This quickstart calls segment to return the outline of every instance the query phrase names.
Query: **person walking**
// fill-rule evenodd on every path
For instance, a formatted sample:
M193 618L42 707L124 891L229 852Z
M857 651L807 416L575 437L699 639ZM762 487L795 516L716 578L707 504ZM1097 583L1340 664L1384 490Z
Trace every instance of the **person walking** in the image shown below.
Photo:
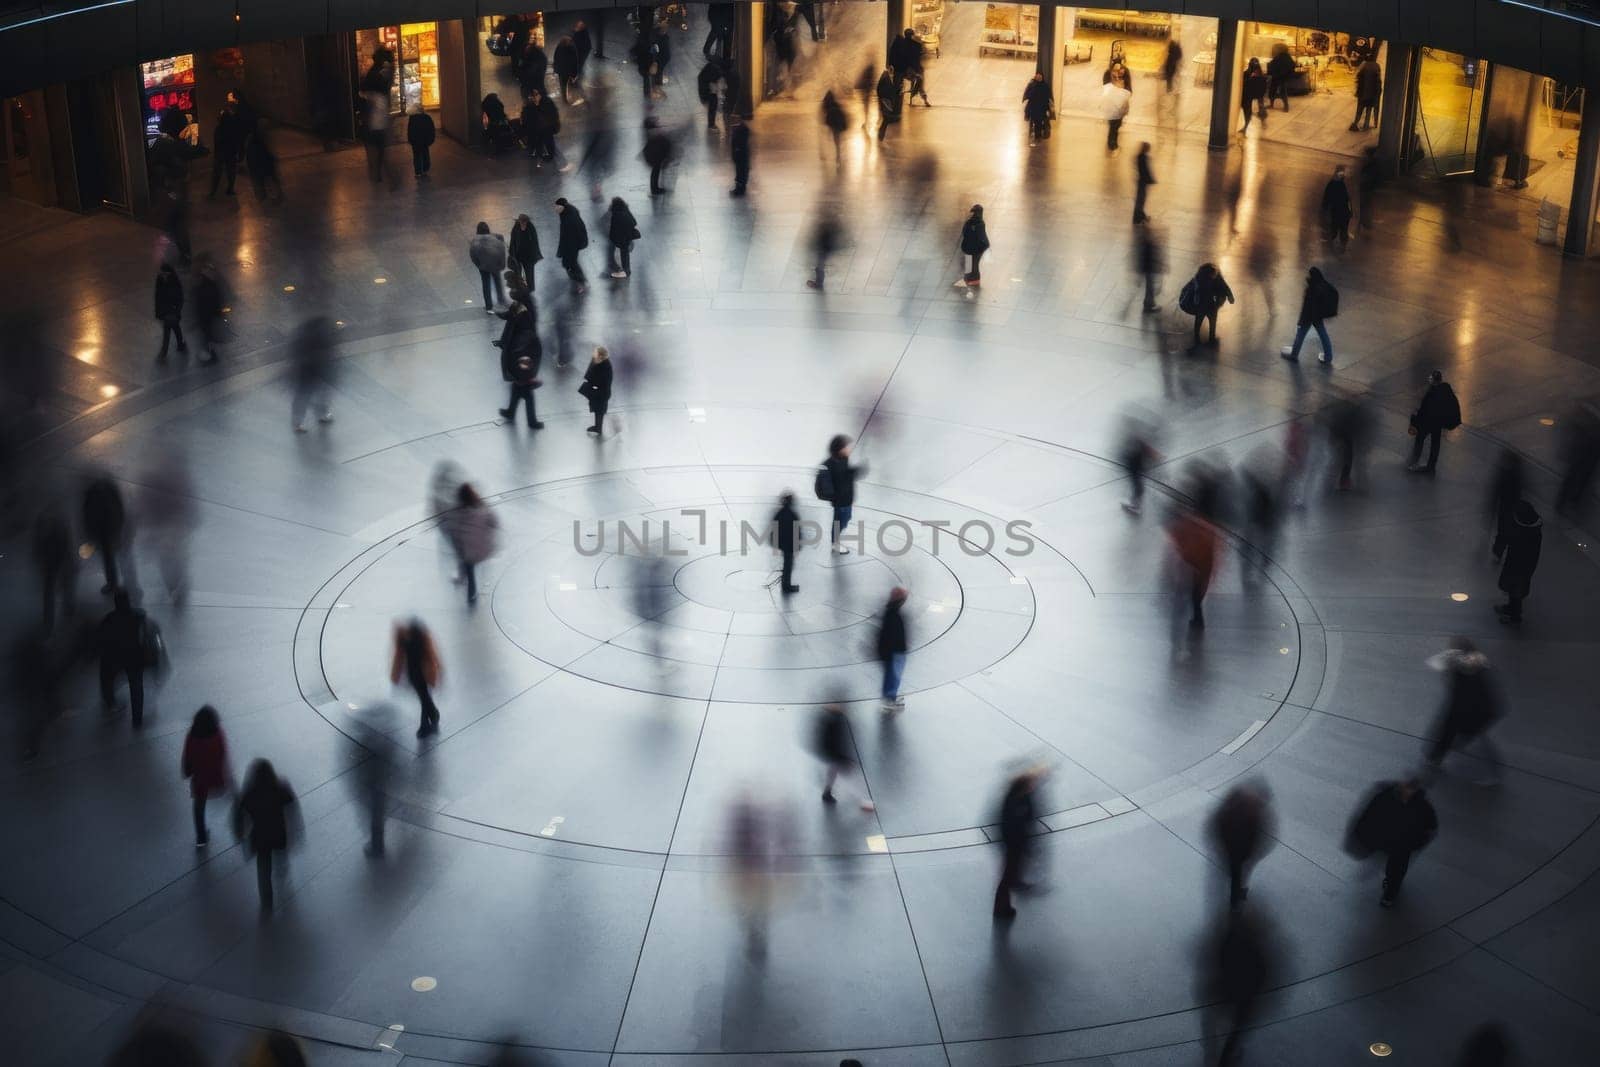
M225 107L219 111L213 131L212 147L213 157L211 181L207 199L214 199L224 176L226 180L225 194L234 196L238 163L242 149L238 119L231 108Z
M571 105L582 102L581 98L574 102L572 91L577 82L579 71L579 66L577 49L571 36L562 36L556 45L551 61L551 65L557 77L559 91L564 104Z
M327 316L319 315L310 318L296 330L291 343L291 359L293 371L294 390L291 408L291 422L296 433L306 433L305 418L312 406L317 407L319 421L326 424L334 420L331 405L334 373L333 355L335 326Z
M107 476L100 476L91 481L86 488L82 504L82 516L83 530L90 545L101 555L105 578L101 593L111 595L119 587L118 557L124 549L124 537L126 530L126 514L120 490L114 480Z
M220 795L228 790L231 778L226 741L216 709L208 703L197 711L185 739L180 760L180 770L183 777L189 780L196 848L206 848L209 842L206 820L206 803L210 797Z
M1488 501L1488 510L1492 530L1491 555L1495 563L1502 563L1514 526L1514 517L1517 506L1523 498L1524 482L1524 466L1521 456L1508 446L1501 451L1491 485Z
M860 773L851 736L849 722L842 705L830 704L823 708L816 725L816 749L826 768L822 796L823 803L833 804L837 801L832 788L841 776L847 777ZM865 779L863 774L862 779L863 790L860 806L863 811L870 812L875 810L875 805L865 791Z
M813 277L806 280L807 287L819 291L823 291L827 264L842 242L842 230L839 222L831 208L824 207L813 230L811 238L811 248L815 265Z
M1001 873L995 893L992 912L995 920L1012 920L1017 914L1012 901L1012 891L1025 891L1031 887L1027 879L1034 852L1034 840L1038 830L1035 795L1044 773L1038 769L1030 769L1015 776L1009 782L998 812L1002 858Z
M833 553L844 556L850 551L840 541L840 534L848 528L852 516L856 479L867 472L866 464L852 466L850 460L854 441L847 435L839 434L830 439L828 458L818 472L816 488L818 497L831 503L833 511L830 538Z
M375 184L382 184L391 171L385 158L390 126L391 92L395 75L394 56L387 48L379 48L373 53L371 66L359 83L362 120L362 139L366 154L369 181Z
M883 712L896 713L904 710L905 700L899 695L909 647L906 624L902 612L909 592L904 587L895 587L891 591L880 621L877 643L877 653L883 669L881 692Z
M513 426L518 402L525 402L527 426L533 430L542 429L544 424L536 418L535 391L542 384L538 376L542 357L542 346L539 339L531 292L519 290L513 293L513 301L506 314L506 323L497 345L501 351L500 358L502 377L510 386L508 406L499 410L499 415Z
M799 587L792 581L795 558L798 548L797 529L800 519L795 507L796 499L794 493L786 491L779 498L780 506L773 519L776 546L782 557L781 576L781 592L785 597L799 592Z
M1151 145L1147 141L1141 143L1135 159L1136 175L1136 191L1133 214L1133 223L1137 225L1149 222L1149 217L1145 210L1149 187L1157 183L1150 164Z
M32 524L31 543L32 562L39 577L42 596L42 627L45 634L54 632L58 601L62 611L70 616L75 612L75 591L78 558L68 520L56 504L48 504L39 511Z
M1231 908L1238 909L1248 897L1247 883L1251 869L1270 845L1273 834L1273 818L1270 802L1270 793L1265 784L1247 783L1229 789L1207 823L1208 834L1225 859L1229 881L1229 902Z
M835 150L836 167L842 167L842 136L849 123L846 112L831 89L825 93L821 105L821 118L823 126L830 134Z
M982 204L974 204L969 211L969 215L962 228L960 240L960 251L965 260L963 278L954 283L956 287L978 288L982 282L979 266L982 257L990 246L984 221Z
M1414 854L1432 841L1438 830L1437 814L1426 795L1424 783L1415 776L1399 781L1386 781L1379 784L1354 821L1347 837L1347 850L1359 856L1382 853L1387 857L1380 904L1386 908L1393 907Z
M1184 508L1177 513L1168 527L1168 534L1176 558L1187 578L1187 600L1190 611L1188 625L1191 630L1203 630L1205 626L1203 603L1215 570L1217 546L1217 532L1210 520L1194 509ZM1176 617L1181 618L1181 598ZM1185 590L1180 586L1180 595Z
M247 171L251 180L253 190L258 201L265 201L270 195L279 201L283 200L283 189L278 173L278 163L276 155L272 152L264 131L258 126L255 132L246 139L244 147L244 157Z
M1108 153L1114 154L1119 151L1119 139L1120 129L1131 108L1132 84L1130 73L1122 63L1116 62L1103 74L1101 107L1102 113L1107 122L1107 136L1106 145Z
M641 155L650 168L649 189L650 196L659 196L666 192L662 179L665 169L673 159L673 143L661 127L657 119L652 117L645 120L645 139Z
M499 525L497 516L486 504L472 485L464 483L457 488L456 507L445 514L444 523L448 538L457 556L460 580L465 583L468 604L476 604L478 593L475 568L492 556L497 548Z
M907 27L900 36L893 41L887 55L888 66L895 72L896 96L905 80L909 80L908 101L920 96L926 108L931 105L925 90L925 74L924 65L925 47L913 28Z
M1325 325L1325 320L1336 315L1338 308L1338 292L1325 278L1319 268L1311 267L1308 271L1307 279L1300 309L1296 333L1292 344L1281 349L1281 358L1296 362L1308 332L1314 329L1323 347L1318 362L1332 366L1333 350Z
M1162 62L1161 72L1166 93L1170 95L1176 91L1178 75L1181 69L1183 51L1179 42L1174 39L1169 39Z
M184 294L181 280L171 262L163 262L158 270L154 288L154 315L162 325L162 342L157 358L160 362L167 358L169 342L176 336L177 352L181 355L187 353L188 349L181 327L181 316L184 300Z
M589 244L588 231L576 207L562 196L555 201L559 224L557 256L577 292L581 294L587 291L586 277L579 260L579 255Z
M699 99L706 110L708 130L717 130L716 118L718 107L718 97L717 84L723 80L723 65L718 59L707 59L697 77L697 88Z
M1523 618L1522 605L1531 588L1531 581L1539 562L1542 546L1542 519L1531 503L1524 499L1518 503L1513 514L1513 522L1507 533L1505 557L1498 583L1499 589L1507 594L1507 603L1494 606L1501 623L1511 625L1520 624Z
M1271 926L1259 908L1249 912L1232 908L1206 948L1208 972L1203 994L1217 1014L1227 1018L1226 1034L1216 1060L1219 1067L1233 1067L1244 1062L1244 1035L1251 1030L1258 1013L1261 996L1273 983L1280 969Z
M1223 303L1235 303L1235 297L1220 270L1215 264L1207 263L1201 266L1192 280L1186 284L1180 295L1179 304L1181 310L1193 316L1193 347L1197 348L1200 344L1200 329L1202 321L1209 322L1209 336L1207 344L1215 344L1217 340L1216 330L1218 313Z
M487 221L479 221L476 226L475 234L469 243L469 257L480 274L483 302L486 313L493 314L497 305L505 303L502 276L506 268L506 244L503 236L492 233Z
M115 685L118 675L126 676L132 725L136 729L142 727L144 704L143 675L148 662L149 626L145 613L132 607L128 592L119 588L113 595L113 609L100 622L96 635L99 654L99 683L103 710L108 715L116 712Z
M1054 112L1052 91L1042 71L1036 71L1026 85L1022 97L1024 108L1024 115L1029 127L1029 146L1033 147L1050 136L1050 123Z
M593 38L585 21L581 19L575 22L571 38L575 51L577 65L574 83L581 86L588 60L594 49Z
M1435 472L1443 431L1457 429L1461 424L1461 412L1459 402L1451 387L1445 381L1441 370L1433 370L1428 377L1428 386L1416 410L1410 418L1410 433L1415 438L1408 468L1410 472L1431 474ZM1425 439L1430 446L1427 464L1420 462Z
M640 238L637 221L626 202L621 197L612 197L607 228L611 250L610 263L611 267L610 276L614 279L627 279L631 273L630 253L633 241Z
M1142 309L1146 314L1160 310L1156 298L1159 279L1165 268L1160 242L1150 226L1142 226L1136 231L1135 268L1144 282L1144 298Z
M899 84L892 70L886 68L878 78L876 89L879 117L878 142L884 141L887 129L900 121L902 104Z
M1349 127L1350 132L1363 131L1377 126L1377 111L1382 95L1382 72L1374 56L1369 55L1356 73L1355 94L1357 101L1356 116Z
M748 123L737 113L728 116L731 129L730 140L730 156L735 170L735 181L729 195L735 197L745 197L749 178L752 152L751 147L751 131Z
M1321 210L1327 221L1327 239L1339 241L1341 249L1346 248L1350 239L1349 225L1353 217L1352 203L1346 179L1346 171L1344 165L1338 165L1324 190L1321 203Z
M603 420L608 407L612 389L613 371L607 347L597 345L578 391L587 399L589 408L594 417L593 423L586 431L599 437L603 432Z
M226 305L225 286L214 260L209 254L202 253L197 259L192 292L193 300L193 314L202 343L203 353L200 363L215 364L219 358L218 348L223 339L223 310Z
M1298 72L1298 68L1286 44L1280 43L1273 46L1272 56L1265 69L1268 77L1268 94L1267 106L1270 111L1281 98L1286 114L1289 109L1289 87Z
M415 736L421 738L438 732L440 714L432 698L431 689L439 684L442 674L442 668L431 634L419 618L413 618L395 626L393 638L393 652L390 671L391 683L399 685L403 677L416 694L420 705L420 724Z
M264 759L257 759L248 767L244 785L235 802L232 814L233 835L245 846L246 853L255 857L260 908L263 918L271 913L274 901L273 866L276 855L287 851L289 844L290 809L297 809L297 799L288 782L278 777L271 763Z
M1268 78L1258 58L1251 56L1242 75L1241 108L1243 115L1243 124L1242 131L1248 131L1253 112L1259 114L1264 126L1267 115L1266 99L1268 88Z
M561 174L569 171L573 168L558 149L555 138L562 127L559 112L553 98L536 88L528 97L528 104L524 109L524 120L525 130L531 126L529 153L535 160L536 169L542 168L544 160L556 163Z
M436 139L435 123L419 103L411 105L407 126L407 141L411 149L415 178L420 179L428 177L431 170L431 147Z
M1438 772L1446 755L1454 748L1477 742L1488 765L1489 774L1478 782L1483 785L1498 784L1502 760L1498 749L1487 735L1488 729L1502 716L1502 700L1487 657L1467 636L1452 637L1447 649L1428 658L1427 667L1446 675L1447 693L1435 727L1425 760L1434 773Z
M702 50L704 56L730 59L732 52L732 40L736 24L736 5L732 3L712 3L708 5L707 14L709 28Z
M534 266L543 258L536 231L528 214L519 214L511 230L507 245L508 261L527 290L531 293L535 289Z

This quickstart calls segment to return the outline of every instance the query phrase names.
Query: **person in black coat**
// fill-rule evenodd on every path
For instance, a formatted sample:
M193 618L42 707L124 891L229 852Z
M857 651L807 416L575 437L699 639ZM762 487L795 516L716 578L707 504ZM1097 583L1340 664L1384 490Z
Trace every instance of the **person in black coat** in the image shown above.
M193 284L193 315L201 336L205 355L200 360L204 363L215 363L218 359L218 345L222 342L223 324L223 310L226 300L223 281L210 255L202 254L198 261Z
M707 10L709 30L702 49L703 55L709 58L714 55L723 59L731 59L732 49L732 42L736 21L736 9L733 3L710 3Z
M1297 362L1300 351L1308 332L1314 329L1322 346L1319 362L1332 365L1333 349L1325 325L1325 319L1334 309L1337 296L1319 268L1312 267L1308 271L1294 342L1281 351L1282 358Z
M89 543L101 554L106 582L101 591L104 594L111 594L119 587L118 557L123 550L126 525L126 514L119 488L110 477L101 476L93 480L86 488L82 505L83 530Z
M185 354L188 350L181 326L181 314L184 302L184 294L181 280L171 263L163 262L158 271L154 289L154 315L162 325L162 341L157 360L166 360L170 340L176 336L178 354Z
M1460 410L1459 403L1451 387L1444 381L1442 371L1436 370L1429 373L1428 387L1410 421L1410 427L1415 437L1408 471L1431 474L1435 472L1443 431L1460 426ZM1420 463L1424 440L1429 441L1429 456L1426 465Z
M100 689L103 708L108 715L115 710L114 688L118 675L125 675L128 685L132 724L136 729L142 726L144 702L143 677L145 666L145 613L133 608L128 593L118 588L113 597L114 608L100 622L97 632Z
M571 94L578 77L579 67L577 50L571 36L563 36L556 46L552 60L552 66L557 77L559 90L564 103L570 104L574 102Z
M749 177L752 153L750 126L737 114L733 114L728 117L731 126L730 143L730 154L735 170L735 183L729 195L742 198L746 193Z
M519 402L525 402L527 424L530 429L543 429L543 423L537 419L534 391L540 383L538 375L542 358L542 350L530 291L518 289L512 292L512 304L506 314L506 322L499 342L502 379L510 384L508 406L498 411L509 425L514 425L515 410Z
M524 107L523 118L525 128L532 128L529 137L529 153L536 158L536 167L541 167L544 160L556 161L563 172L570 169L556 144L555 137L561 127L561 121L555 101L541 91L536 90L529 96L528 105Z
M1522 622L1522 602L1529 595L1532 579L1540 558L1542 546L1542 520L1536 509L1526 500L1521 500L1514 510L1512 524L1507 533L1505 558L1497 586L1507 594L1508 601L1494 607L1502 623L1515 624Z
M1029 125L1029 141L1030 147L1036 146L1038 142L1048 138L1050 134L1050 120L1053 107L1053 94L1042 72L1036 71L1025 87L1022 97L1024 108L1024 116Z
M1511 448L1502 448L1488 498L1489 517L1494 531L1491 552L1493 560L1498 563L1503 560L1510 534L1514 525L1514 512L1523 498L1524 476L1522 457Z
M794 493L785 491L780 498L780 507L773 517L773 522L776 546L782 557L781 592L786 596L799 592L799 587L793 583L792 579L795 556L798 548L797 529L800 519L795 507L796 500Z
M407 126L407 141L412 151L414 174L419 179L427 176L431 169L431 146L436 138L436 131L433 119L418 105L413 105Z
M976 288L981 284L980 262L983 255L988 249L990 245L983 216L983 206L975 203L969 211L969 217L963 224L960 241L960 251L968 260L967 268L962 279L955 285Z
M631 263L630 258L632 242L639 237L637 222L626 202L621 197L614 197L611 202L608 225L608 238L612 248L612 269L609 275L615 279L626 279L631 273Z
M42 624L46 634L54 629L57 601L68 615L75 611L74 591L77 573L77 554L68 520L56 505L46 505L34 519L31 538L32 560L40 580L42 592Z
M1218 267L1210 263L1201 265L1192 281L1194 305L1189 312L1194 316L1193 333L1193 345L1198 348L1200 341L1200 327L1203 320L1210 324L1208 343L1215 344L1217 340L1216 329L1218 312L1223 303L1235 303L1235 297Z
M1043 775L1041 770L1031 769L1011 778L1000 806L998 822L1003 853L1002 870L994 897L993 912L994 919L1008 920L1016 916L1011 897L1013 890L1026 890L1029 886L1026 877L1034 848L1034 838L1037 832L1035 794Z
M1382 94L1382 72L1374 56L1369 56L1357 71L1355 82L1355 93L1358 105L1355 118L1349 127L1350 132L1368 129L1377 125L1377 110Z
M1260 910L1229 910L1224 922L1204 946L1202 999L1210 1003L1209 1011L1227 1019L1226 1024L1205 1026L1209 1032L1226 1031L1216 1062L1220 1067L1231 1067L1243 1062L1243 1036L1251 1030L1262 994L1272 986L1279 969L1277 948L1272 926Z
M833 787L841 775L852 775L857 765L854 746L850 734L850 725L843 708L837 704L830 704L824 707L816 723L816 749L825 766L825 777L822 801L829 805L836 802ZM876 807L863 789L860 805L863 811L873 811Z
M1145 294L1142 309L1148 313L1160 310L1156 298L1160 275L1164 270L1164 261L1160 241L1151 227L1145 226L1136 231L1135 268L1144 283Z
M1253 112L1258 114L1265 124L1267 113L1266 99L1268 87L1268 78L1257 57L1250 57L1242 76L1241 105L1244 121L1243 130L1248 131Z
M587 229L576 207L563 197L555 200L559 223L557 256L579 294L587 291L586 277L579 260L579 255L589 244Z
M536 231L528 215L520 213L510 232L508 240L508 256L525 287L531 293L534 289L534 265L543 258Z
M525 99L535 90L544 91L549 62L549 58L541 47L530 42L524 53L523 61L519 73L519 87Z
M838 249L842 241L842 228L833 210L824 206L811 235L811 247L815 263L814 276L806 281L807 287L821 292L824 287L826 267L830 258Z
M1289 87L1299 69L1285 44L1274 45L1272 57L1266 67L1269 82L1267 106L1270 110L1278 100L1282 100L1285 112L1289 111Z
M1497 748L1487 736L1487 729L1502 716L1501 699L1488 659L1469 638L1458 636L1451 639L1450 647L1427 661L1429 667L1445 674L1447 679L1447 694L1425 759L1436 772L1452 748L1478 741L1490 768L1490 774L1482 784L1497 782L1502 761Z
M717 129L716 117L718 108L718 83L722 81L724 69L720 61L711 58L703 66L697 77L697 89L700 100L707 110L707 129L713 130Z
M580 19L574 25L574 29L571 38L575 50L577 65L577 69L575 81L581 83L587 62L594 48L592 36L585 21Z
M1239 908L1248 897L1247 881L1250 871L1270 844L1273 833L1273 817L1270 805L1270 795L1264 785L1242 784L1227 792L1207 823L1208 834L1224 857L1228 870L1230 907Z
M888 127L900 121L902 104L900 84L894 75L893 68L883 70L878 80L876 88L879 116L879 125L877 138L880 142L884 140Z
M1438 830L1437 815L1426 795L1423 783L1417 777L1404 780L1381 782L1351 827L1349 848L1358 853L1383 853L1387 858L1380 904L1392 908L1406 874L1412 856L1431 842Z
M925 91L924 80L924 59L925 47L912 28L908 27L890 45L887 56L887 64L894 72L894 82L897 96L905 81L911 80L907 98L914 98L920 95L926 106L931 106Z
M215 198L222 179L226 177L226 195L235 195L235 186L238 162L242 151L242 141L239 121L231 108L224 108L219 113L213 132L212 146L213 154L212 174L208 198Z
M645 139L642 152L643 159L650 168L649 190L651 196L661 195L666 191L661 180L665 169L673 157L673 143L656 119L650 118L645 121Z
M898 712L904 710L905 703L899 692L909 648L907 630L902 611L909 592L901 586L891 590L881 619L877 641L877 654L883 669L881 693L884 712Z
M1321 202L1321 211L1327 222L1329 239L1338 239L1342 248L1347 247L1349 239L1349 225L1353 217L1352 203L1346 179L1345 166L1336 166L1333 176L1325 187Z
M274 895L272 870L275 854L286 852L289 845L290 813L296 804L296 798L287 781L278 777L269 761L259 758L250 765L232 811L232 826L235 837L245 845L246 852L255 858L261 912L265 915L272 911Z
M593 424L586 431L599 437L603 431L602 426L611 395L613 379L613 369L607 348L599 345L595 350L590 363L586 370L580 391L588 400L589 409L595 418Z
M1156 184L1150 164L1150 153L1151 145L1147 142L1142 142L1135 158L1136 172L1136 194L1133 215L1133 223L1137 225L1149 221L1145 209L1149 186Z
M849 124L849 120L842 105L830 88L825 94L821 103L820 113L824 128L828 130L835 147L835 155L836 167L842 167L842 136Z
M840 555L848 554L848 549L840 541L841 532L847 530L852 514L856 478L866 472L866 464L852 466L849 459L854 441L847 435L839 434L830 439L828 458L824 464L827 495L823 498L831 501L833 512L831 535L832 551Z

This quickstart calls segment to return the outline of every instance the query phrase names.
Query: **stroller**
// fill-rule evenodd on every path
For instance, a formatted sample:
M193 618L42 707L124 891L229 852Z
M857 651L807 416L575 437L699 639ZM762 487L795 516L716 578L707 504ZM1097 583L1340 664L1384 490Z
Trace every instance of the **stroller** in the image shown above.
M497 155L514 147L516 136L503 104L495 93L490 93L484 99L481 106L481 116L487 144L491 151Z

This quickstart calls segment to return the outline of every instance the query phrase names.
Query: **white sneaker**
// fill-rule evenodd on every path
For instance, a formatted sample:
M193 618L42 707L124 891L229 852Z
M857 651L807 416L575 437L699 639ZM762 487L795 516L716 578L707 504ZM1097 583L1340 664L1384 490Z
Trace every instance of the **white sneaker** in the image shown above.
M627 273L619 270L610 273L610 277L614 279L624 279L628 277Z
M862 811L868 813L875 812L876 807L873 801L869 800L862 800L860 806Z
M1127 513L1134 516L1140 515L1142 510L1141 506L1130 501L1126 501L1121 504L1122 509Z
M1297 356L1294 354L1292 346L1283 346L1280 352L1281 357L1287 360L1297 361Z
M1319 355L1318 362L1322 364L1331 364L1331 360L1327 354L1325 353Z
M331 423L334 419L332 412L326 412L319 417L319 421L323 423Z
M833 545L832 551L837 555L849 555L849 549L841 545Z
M965 279L959 279L952 284L952 288L962 288L967 287L968 283Z

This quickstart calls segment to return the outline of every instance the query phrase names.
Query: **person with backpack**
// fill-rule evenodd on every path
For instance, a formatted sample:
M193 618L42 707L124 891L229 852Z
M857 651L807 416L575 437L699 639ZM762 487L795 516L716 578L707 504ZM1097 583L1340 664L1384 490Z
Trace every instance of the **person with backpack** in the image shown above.
M1333 350L1325 325L1325 320L1338 314L1338 292L1326 279L1318 267L1311 267L1308 272L1295 336L1292 344L1281 349L1281 357L1290 361L1297 361L1303 343L1309 331L1315 330L1322 346L1319 363L1332 366Z
M184 742L180 763L181 775L189 780L197 848L205 848L209 842L205 816L206 802L210 796L223 794L228 788L230 780L226 739L220 728L218 713L210 704L197 710Z
M829 445L829 457L818 471L814 488L818 498L831 502L833 510L830 540L834 554L847 555L849 550L840 543L840 532L847 529L852 515L856 478L866 472L866 465L851 466L849 458L854 442L848 435L840 434L832 438Z
M967 268L962 279L955 283L956 287L977 288L981 282L979 264L983 255L988 249L990 245L983 216L983 205L974 204L961 230L960 251L967 261Z
M1457 429L1461 424L1461 413L1458 400L1452 389L1444 380L1442 371L1434 370L1428 376L1428 387L1416 410L1410 418L1410 432L1415 438L1407 471L1430 474L1435 473L1443 431ZM1429 457L1425 466L1420 460L1425 439L1429 444Z
M1208 344L1215 344L1217 340L1216 329L1218 312L1223 303L1235 303L1235 297L1220 270L1215 264L1207 263L1201 266L1194 277L1181 290L1179 300L1180 311L1193 316L1193 347L1197 348L1200 344L1200 328L1202 321L1207 321L1210 326Z
M492 233L487 221L479 221L476 226L475 234L469 243L469 258L480 274L483 302L486 313L493 314L497 304L505 303L502 275L506 268L506 247L504 238L500 235Z
M905 702L899 691L909 648L906 624L902 613L908 594L906 588L897 586L891 591L881 619L877 642L877 651L883 670L881 693L883 712L896 713L904 710Z
M144 704L144 672L147 666L153 666L153 627L144 612L133 608L126 590L116 589L113 599L113 610L104 617L98 627L97 640L100 662L100 689L103 708L108 715L116 711L114 688L118 675L124 675L127 680L132 723L135 729L142 727Z
M1426 795L1424 784L1420 779L1414 777L1399 781L1386 781L1379 784L1352 824L1347 837L1346 850L1360 857L1376 853L1386 854L1386 865L1380 904L1387 909L1394 905L1413 855L1432 841L1438 830L1437 814Z

